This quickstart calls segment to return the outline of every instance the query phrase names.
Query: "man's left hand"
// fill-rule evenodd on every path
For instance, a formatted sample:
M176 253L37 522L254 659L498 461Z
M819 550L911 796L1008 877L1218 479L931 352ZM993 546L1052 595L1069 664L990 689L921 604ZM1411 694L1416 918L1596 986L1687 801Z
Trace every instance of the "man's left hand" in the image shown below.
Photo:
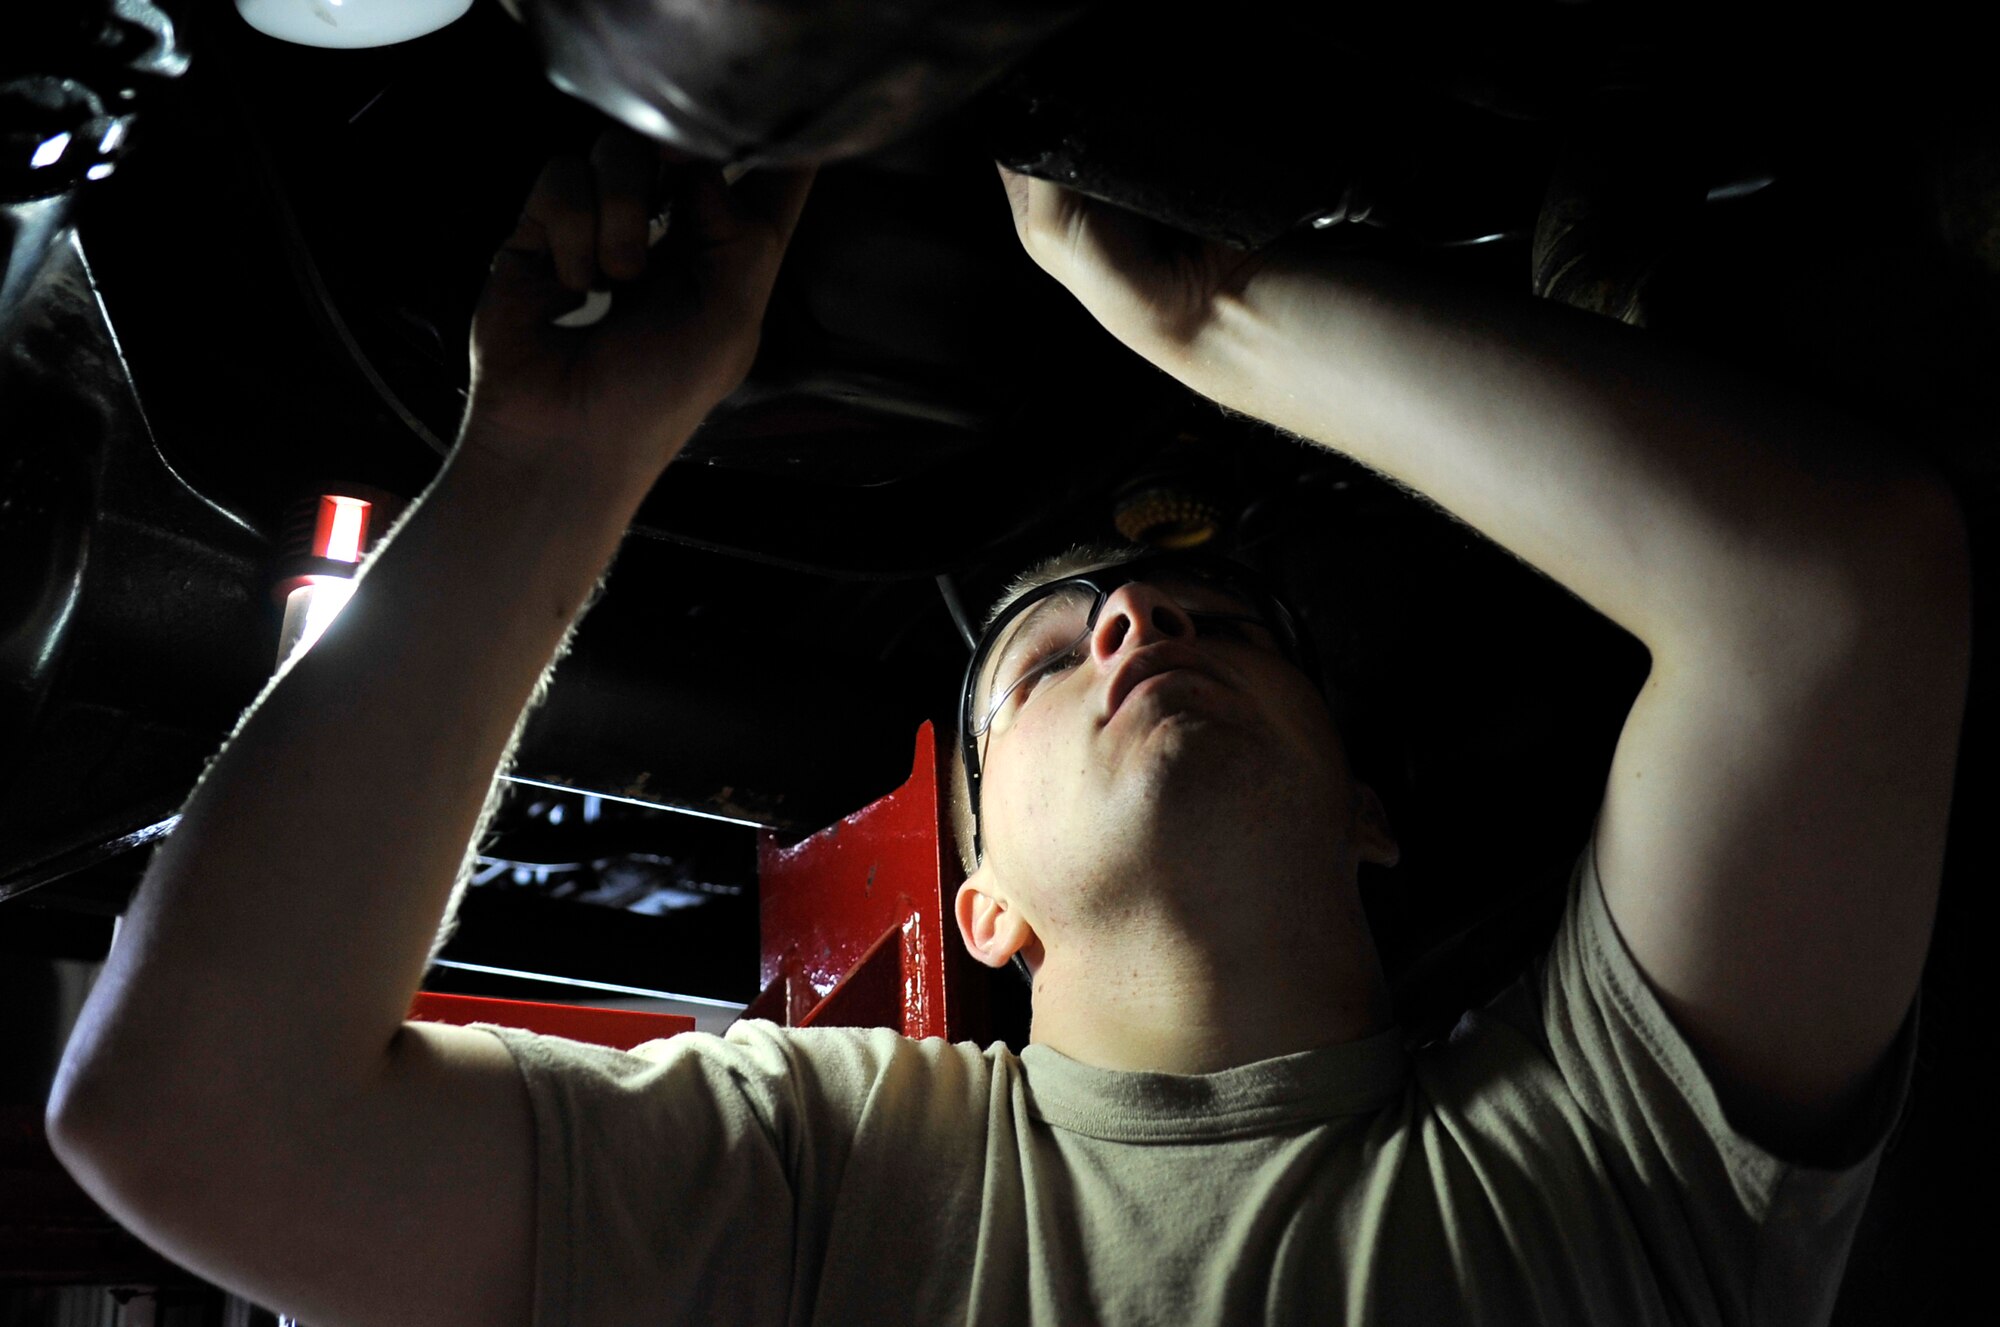
M1054 183L997 167L1012 211L1017 233L1030 258L1074 295L1103 326L1129 348L1177 377L1178 367L1230 297L1237 294L1266 261L1263 251L1244 251L1193 236Z

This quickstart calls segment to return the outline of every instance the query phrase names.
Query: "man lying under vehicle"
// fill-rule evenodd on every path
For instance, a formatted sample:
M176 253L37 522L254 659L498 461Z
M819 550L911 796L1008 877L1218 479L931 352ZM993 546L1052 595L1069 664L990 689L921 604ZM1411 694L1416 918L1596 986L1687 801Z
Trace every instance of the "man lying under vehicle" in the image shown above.
M313 1325L932 1322L1813 1323L1827 1319L1851 1237L1909 1082L1968 668L1969 571L1962 520L1949 488L1862 428L1575 311L1442 289L1389 263L1284 246L1249 254L1191 241L1046 182L1001 173L1021 241L1115 337L1197 393L1347 454L1437 502L1635 634L1651 652L1551 949L1447 1041L1406 1051L1356 891L1357 866L1397 857L1384 808L1355 777L1287 610L1238 568L1088 556L1031 575L996 615L963 704L966 839L979 853L955 903L964 943L979 960L1033 973L1033 1033L1025 1051L751 1023L620 1052L503 1030L403 1022L518 724L647 490L750 365L769 288L810 184L804 175L672 166L673 224L646 250L652 155L614 137L593 158L552 162L495 265L475 323L469 417L444 471L371 562L345 615L253 705L151 866L66 1054L49 1115L61 1158L107 1208L176 1261ZM603 280L621 288L611 316L588 330L550 325Z

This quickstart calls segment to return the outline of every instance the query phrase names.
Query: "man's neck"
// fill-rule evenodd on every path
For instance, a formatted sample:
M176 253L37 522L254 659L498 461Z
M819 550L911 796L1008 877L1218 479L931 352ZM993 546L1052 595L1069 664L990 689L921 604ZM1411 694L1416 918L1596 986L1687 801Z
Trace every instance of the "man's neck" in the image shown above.
M1155 928L1135 927L1046 952L1036 974L1031 1039L1082 1063L1107 1069L1188 1074L1212 1073L1269 1058L1361 1040L1393 1026L1389 988L1365 922L1340 928L1317 928L1315 936L1286 935L1267 945L1225 944L1210 931L1208 945Z

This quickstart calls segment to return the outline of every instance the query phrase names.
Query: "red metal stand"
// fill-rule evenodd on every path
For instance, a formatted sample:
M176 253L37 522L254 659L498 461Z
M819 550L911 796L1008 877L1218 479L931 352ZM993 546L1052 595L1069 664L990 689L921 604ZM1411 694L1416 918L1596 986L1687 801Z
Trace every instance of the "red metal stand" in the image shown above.
M987 1034L986 983L960 944L948 902L963 879L946 812L948 776L931 723L917 732L911 777L902 787L818 833L788 846L767 830L759 839L758 880L761 942L760 993L742 1015L794 1026L891 1027L907 1036L983 1040ZM450 1023L490 1022L624 1049L694 1028L694 1019L676 1015L419 993L408 1017Z
M409 1020L463 1025L481 1021L626 1050L645 1042L695 1030L696 1019L683 1015L419 992L407 1016Z
M931 723L919 728L911 777L902 787L826 829L788 847L767 831L759 842L760 994L743 1015L793 1026L890 1027L908 1036L982 1040L986 1031L985 988L959 940L948 902L962 879L941 790L948 786Z

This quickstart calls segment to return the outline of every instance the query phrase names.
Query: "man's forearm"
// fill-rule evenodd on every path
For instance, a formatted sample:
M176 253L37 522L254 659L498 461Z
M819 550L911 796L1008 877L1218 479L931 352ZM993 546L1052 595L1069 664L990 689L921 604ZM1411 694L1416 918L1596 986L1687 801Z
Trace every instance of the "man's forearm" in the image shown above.
M1169 371L1220 403L1336 449L1426 496L1563 584L1653 647L1766 623L1774 600L1828 613L1849 579L1874 563L1914 512L1938 510L1938 486L1841 419L1692 359L1631 328L1555 306L1464 292L1369 259L1279 261L1250 280L1185 352L1162 359Z
M231 1084L272 1091L304 1091L378 1068L417 988L434 934L501 759L539 679L611 559L650 477L578 462L559 470L499 461L465 443L364 573L354 598L326 634L261 699L212 766L146 875L68 1050L56 1091L106 1101L137 1081L158 1095L186 1083L220 1101Z

